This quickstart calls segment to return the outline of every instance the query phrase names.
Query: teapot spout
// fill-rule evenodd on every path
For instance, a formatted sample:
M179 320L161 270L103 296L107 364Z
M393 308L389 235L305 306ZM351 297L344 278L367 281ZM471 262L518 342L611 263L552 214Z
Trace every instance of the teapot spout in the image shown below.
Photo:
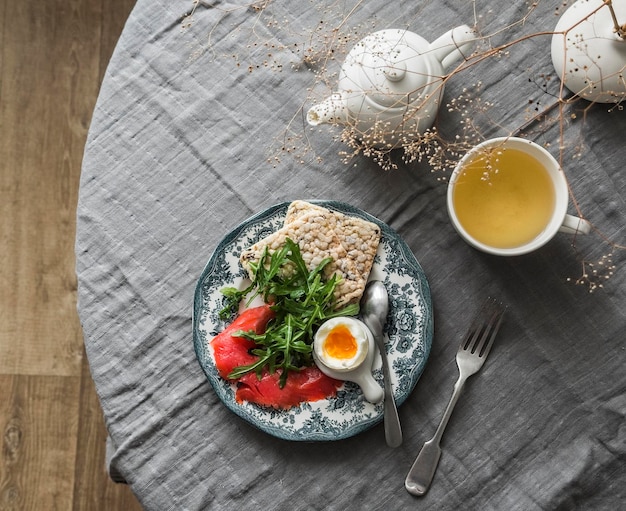
M441 36L429 45L429 50L442 64L443 69L447 71L450 66L457 60L462 57L464 58L470 55L473 51L475 43L478 38L475 30L466 25L462 25L451 30Z
M348 111L345 100L340 93L335 93L322 102L310 108L307 114L307 121L310 125L315 126L326 123L335 124L344 124L348 122Z

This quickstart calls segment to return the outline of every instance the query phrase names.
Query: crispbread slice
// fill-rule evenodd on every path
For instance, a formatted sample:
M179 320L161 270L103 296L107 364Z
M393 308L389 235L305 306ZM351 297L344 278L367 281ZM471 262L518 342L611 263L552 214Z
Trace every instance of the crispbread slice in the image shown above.
M313 211L322 214L332 214L336 220L334 229L350 259L354 262L357 273L367 281L377 250L380 241L381 231L378 225L358 217L343 214L339 212L331 211L321 206L297 199L289 205L284 224L285 225Z
M323 214L335 213L321 206L310 203L306 201L300 200L295 201L291 202L287 210L284 222L284 226L300 217L314 211Z
M336 306L339 307L349 303L353 296L352 282L355 272L354 263L347 257L347 253L332 227L336 224L336 219L329 211L323 212L311 211L283 227L242 252L240 259L242 265L252 279L254 274L250 263L258 263L266 247L270 255L284 246L285 240L289 238L299 245L303 259L308 269L312 270L321 263L323 259L329 257L333 260L324 269L324 276L327 280L336 272L342 279L335 290ZM284 271L291 271L287 266Z
M354 216L343 215L338 220L338 224L335 230L347 254L348 259L353 262L359 275L364 279L363 286L364 287L372 267L381 237L381 230L379 226L373 223Z
M309 270L314 269L325 257L332 257L332 262L325 267L325 277L329 278L337 272L342 278L335 291L337 308L360 300L371 269L380 239L380 229L377 225L359 218L346 215L303 201L295 201L289 206L283 228L256 243L242 253L240 259L242 264L252 279L253 275L251 264L259 261L266 246L270 255L283 246L287 237L291 239L299 245L304 260Z

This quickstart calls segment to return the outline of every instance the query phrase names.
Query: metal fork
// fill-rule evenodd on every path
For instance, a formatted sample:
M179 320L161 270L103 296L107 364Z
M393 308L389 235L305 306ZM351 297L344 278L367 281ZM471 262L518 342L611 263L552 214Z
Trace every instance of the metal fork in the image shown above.
M463 339L456 354L456 360L459 370L459 377L454 387L454 391L435 434L432 439L426 442L419 453L405 480L405 487L409 493L419 496L423 495L427 492L435 473L441 454L440 442L450 417L468 377L478 372L485 362L501 324L506 308L497 300L489 298L484 303L471 325L466 335Z

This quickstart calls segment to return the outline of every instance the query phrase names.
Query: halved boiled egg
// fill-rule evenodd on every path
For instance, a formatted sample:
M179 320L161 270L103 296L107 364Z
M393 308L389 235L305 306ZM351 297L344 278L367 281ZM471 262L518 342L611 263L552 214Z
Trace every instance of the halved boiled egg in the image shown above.
M328 320L320 326L314 337L313 348L313 357L318 368L325 374L336 379L354 382L360 386L365 398L372 403L380 403L383 399L383 389L373 377L372 372L372 366L377 353L373 336L366 325L358 319L350 317L336 317Z
M351 317L337 317L327 321L320 326L314 338L314 351L316 358L329 368L339 371L350 371L361 365L367 356L369 348L368 336L361 322Z

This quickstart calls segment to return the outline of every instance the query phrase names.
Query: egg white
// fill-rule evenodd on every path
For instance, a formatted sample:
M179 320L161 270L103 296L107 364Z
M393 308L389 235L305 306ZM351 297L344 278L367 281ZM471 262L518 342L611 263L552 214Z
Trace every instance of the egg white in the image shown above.
M342 372L351 371L357 368L363 363L367 356L369 348L369 343L367 334L363 327L361 322L351 317L337 317L327 321L320 326L314 337L313 348L316 361L321 363L331 369ZM324 348L327 338L331 331L340 325L345 326L354 338L357 346L354 356L347 358L336 358L331 356Z

